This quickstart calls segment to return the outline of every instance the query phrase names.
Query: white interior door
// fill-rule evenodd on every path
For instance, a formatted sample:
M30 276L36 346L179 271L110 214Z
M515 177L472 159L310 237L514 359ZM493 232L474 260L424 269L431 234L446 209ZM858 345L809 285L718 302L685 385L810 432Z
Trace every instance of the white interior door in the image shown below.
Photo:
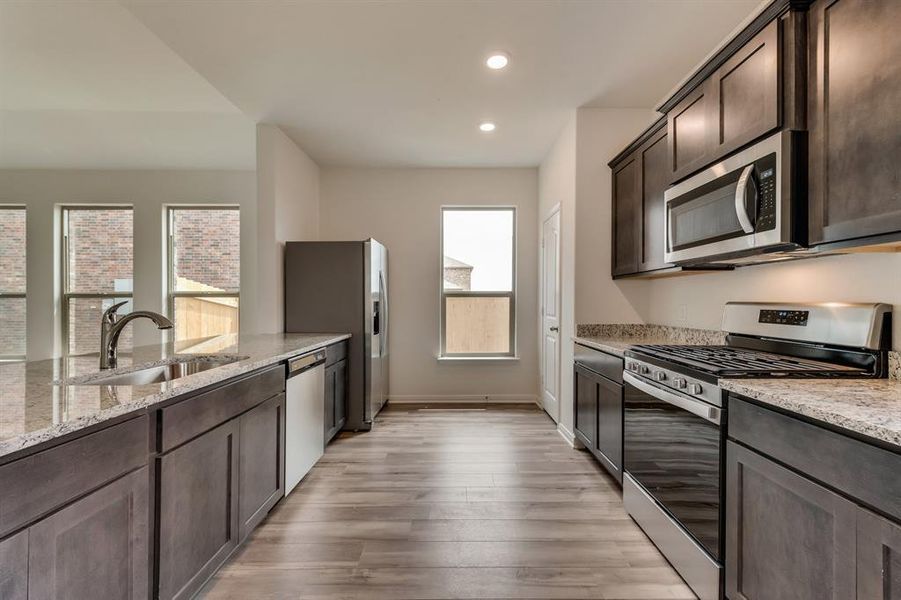
M543 224L542 229L541 309L542 321L542 366L541 370L542 406L555 422L559 421L560 321L560 213L557 209Z

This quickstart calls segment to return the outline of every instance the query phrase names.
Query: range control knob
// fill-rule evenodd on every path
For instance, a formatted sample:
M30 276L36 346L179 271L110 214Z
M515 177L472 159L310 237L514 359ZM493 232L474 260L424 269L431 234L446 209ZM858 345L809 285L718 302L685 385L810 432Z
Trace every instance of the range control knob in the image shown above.
M688 389L689 393L695 395L700 395L701 394L703 390L701 385L696 383L691 383L688 387Z
M676 388L681 390L686 388L687 386L687 382L684 378L678 377L674 379L673 383Z
M638 371L642 374L648 374L650 370L649 367L645 366L646 365L641 365L640 367L640 371Z
M637 363L633 362L629 362L627 365L628 370L633 371L633 372L638 370L638 366Z
M667 376L665 372L663 371L659 371L655 372L654 377L657 381L663 381L665 380Z

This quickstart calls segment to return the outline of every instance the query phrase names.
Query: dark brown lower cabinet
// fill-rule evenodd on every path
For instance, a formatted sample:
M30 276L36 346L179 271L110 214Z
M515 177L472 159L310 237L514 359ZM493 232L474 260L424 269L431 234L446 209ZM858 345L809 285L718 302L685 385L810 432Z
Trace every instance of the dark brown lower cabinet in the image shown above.
M28 531L28 599L33 600L104 598L127 599L148 598L149 555L148 550L149 531L149 478L146 466L105 486L32 526Z
M864 509L859 509L857 527L857 600L901 600L901 526L878 516Z
M856 524L858 507L850 501L806 478L730 440L727 444L726 537L726 595L731 600L842 600L855 598L856 545Z
M285 438L285 394L279 394L241 416L239 420L240 434L240 465L239 486L240 539L244 539L263 519L284 494L284 466L283 462Z
M239 537L238 503L239 435L239 419L234 419L157 458L159 485L159 550L158 597L165 600L191 597L222 564L237 545Z
M346 360L341 360L325 367L325 441L326 445L344 427L346 420L347 366Z
M597 448L600 459L605 468L622 484L623 423L623 386L601 377L598 381L598 425Z
M575 424L576 436L583 445L597 458L600 463L618 482L622 483L623 411L623 386L579 364L576 364L574 375Z
M581 365L575 365L574 382L575 387L574 394L575 403L574 420L575 432L581 443L589 449L597 448L597 401L598 395L597 380L599 376Z
M0 542L0 597L4 600L26 600L28 588L28 534L27 530Z

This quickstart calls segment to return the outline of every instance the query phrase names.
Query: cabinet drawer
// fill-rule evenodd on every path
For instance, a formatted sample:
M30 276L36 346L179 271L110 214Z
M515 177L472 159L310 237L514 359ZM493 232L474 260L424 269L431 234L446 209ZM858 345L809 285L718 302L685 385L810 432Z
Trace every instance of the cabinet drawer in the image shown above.
M583 366L617 383L622 384L623 358L616 356L576 343L574 346L574 362Z
M737 398L729 396L729 436L775 459L896 519L901 518L901 455Z
M276 365L264 371L190 398L161 410L161 428L160 451L165 452L204 432L209 430L243 413L273 396L283 392L285 388L285 371L283 365Z
M147 463L149 448L149 420L146 414L141 416L35 454L0 467L0 537L99 487L123 474Z
M347 354L347 341L343 341L336 344L331 345L326 348L326 361L325 366L330 366L346 358Z

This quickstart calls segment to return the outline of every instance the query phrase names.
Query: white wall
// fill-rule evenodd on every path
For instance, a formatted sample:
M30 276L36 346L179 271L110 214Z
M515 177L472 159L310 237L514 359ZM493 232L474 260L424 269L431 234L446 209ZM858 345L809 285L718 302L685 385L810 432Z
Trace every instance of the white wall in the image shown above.
M643 282L649 305L642 318L649 323L715 329L720 329L723 306L727 301L821 302L826 301L886 302L894 304L893 343L895 350L901 349L901 253L856 254L808 259L790 262L743 267L731 272L698 274L690 276Z
M576 156L576 274L575 297L576 323L590 323L613 322L619 323L640 322L645 297L641 284L631 281L613 281L611 277L611 242L612 189L611 170L606 164L659 116L656 112L645 109L604 109L582 108L577 111Z
M386 245L389 251L389 292L391 300L391 397L400 400L474 399L489 396L493 401L535 399L537 395L537 242L534 224L537 220L537 169L379 169L323 168L321 183L321 237L328 240L359 240L373 237ZM518 361L468 362L439 362L439 285L442 277L439 242L441 205L513 205L517 207L517 293Z
M274 125L260 124L257 128L257 213L256 234L259 241L257 269L248 283L258 290L257 301L247 331L273 333L284 331L284 243L290 241L315 240L319 238L320 207L320 168L287 135Z
M540 239L543 223L558 204L560 208L560 279L561 290L560 323L560 376L558 392L558 414L549 415L563 428L564 435L571 440L572 436L573 411L572 400L573 375L572 371L573 349L570 341L575 332L575 237L576 203L576 111L573 111L570 118L539 168L539 191L538 234ZM539 366L543 364L543 335L539 333L537 341L540 355ZM538 328L544 327L539 309Z
M27 205L27 353L30 360L46 359L60 352L57 341L59 276L55 259L58 243L58 207L62 204L131 204L134 208L134 305L139 309L166 313L164 269L164 207L168 204L240 204L242 224L241 239L241 319L245 314L245 301L252 306L254 288L244 286L244 277L256 269L256 234L246 226L255 220L256 179L253 171L117 170L0 170L0 203ZM135 322L135 345L159 343L163 336L151 323Z

